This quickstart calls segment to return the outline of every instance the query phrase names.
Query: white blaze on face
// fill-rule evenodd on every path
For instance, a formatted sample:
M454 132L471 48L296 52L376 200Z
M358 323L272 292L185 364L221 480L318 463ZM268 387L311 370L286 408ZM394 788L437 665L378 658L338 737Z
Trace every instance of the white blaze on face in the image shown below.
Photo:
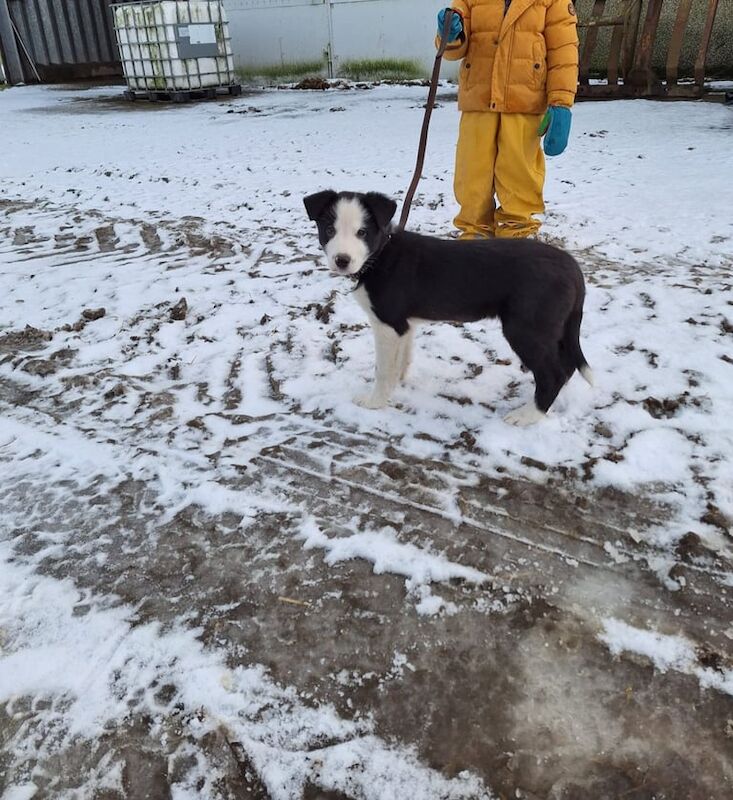
M340 274L354 274L358 272L370 255L366 241L358 235L358 231L366 227L367 219L364 209L358 199L340 199L334 208L335 218L333 225L335 232L334 236L327 242L324 249L328 259L328 265L331 270ZM337 262L338 257L348 259L348 266L344 268L339 266Z

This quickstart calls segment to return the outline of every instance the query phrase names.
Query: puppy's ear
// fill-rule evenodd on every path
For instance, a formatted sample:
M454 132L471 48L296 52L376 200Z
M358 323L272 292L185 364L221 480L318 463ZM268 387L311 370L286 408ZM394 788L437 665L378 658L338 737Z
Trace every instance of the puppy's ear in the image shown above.
M329 207L337 197L337 193L332 190L326 190L305 197L303 202L310 220L317 221L323 214L327 207Z
M397 205L395 201L379 193L371 192L363 195L362 199L364 204L376 221L380 228L384 229L388 226L396 211Z

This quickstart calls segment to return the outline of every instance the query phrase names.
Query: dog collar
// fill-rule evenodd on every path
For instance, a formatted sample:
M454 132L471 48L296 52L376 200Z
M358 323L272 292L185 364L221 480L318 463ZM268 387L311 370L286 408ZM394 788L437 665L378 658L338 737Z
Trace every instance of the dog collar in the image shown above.
M393 233L390 233L381 248L370 256L364 263L358 272L354 274L350 277L359 284L365 274L375 263L382 254L392 238Z

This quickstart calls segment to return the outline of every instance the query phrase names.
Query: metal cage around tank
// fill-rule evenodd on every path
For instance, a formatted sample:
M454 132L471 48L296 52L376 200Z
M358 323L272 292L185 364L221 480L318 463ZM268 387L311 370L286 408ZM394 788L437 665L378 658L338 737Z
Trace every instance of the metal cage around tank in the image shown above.
M241 89L236 79L227 20L222 3L209 0L143 0L139 2L115 3L111 6L114 27L124 74L128 87L127 97L131 99L140 96L157 99L185 100L200 96L212 96L222 89L236 95Z

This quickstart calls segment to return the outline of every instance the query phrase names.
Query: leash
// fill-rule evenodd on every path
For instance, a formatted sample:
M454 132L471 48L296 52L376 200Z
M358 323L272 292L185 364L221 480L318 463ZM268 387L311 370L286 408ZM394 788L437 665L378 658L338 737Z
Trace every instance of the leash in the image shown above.
M419 142L416 166L414 174L406 195L397 229L401 230L405 228L410 211L412 201L420 179L424 162L430 120L437 91L440 69L443 56L448 44L448 38L452 17L455 12L451 9L446 9L446 12L441 33L441 39L435 58L424 118Z

